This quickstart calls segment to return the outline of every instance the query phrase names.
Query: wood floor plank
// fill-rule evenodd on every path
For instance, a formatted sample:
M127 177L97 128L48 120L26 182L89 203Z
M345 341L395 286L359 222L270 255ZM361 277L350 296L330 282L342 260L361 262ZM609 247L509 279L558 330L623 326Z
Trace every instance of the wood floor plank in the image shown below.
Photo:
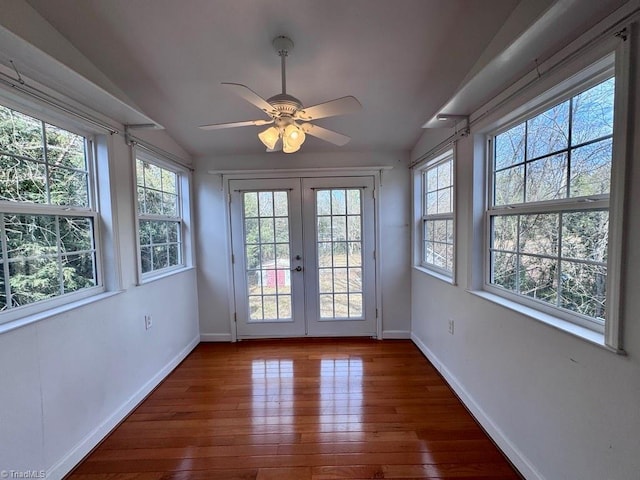
M461 404L433 367L410 341L378 341L367 339L252 340L235 344L200 344L189 356L111 435L68 476L68 480L319 480L381 478L516 480L520 477Z

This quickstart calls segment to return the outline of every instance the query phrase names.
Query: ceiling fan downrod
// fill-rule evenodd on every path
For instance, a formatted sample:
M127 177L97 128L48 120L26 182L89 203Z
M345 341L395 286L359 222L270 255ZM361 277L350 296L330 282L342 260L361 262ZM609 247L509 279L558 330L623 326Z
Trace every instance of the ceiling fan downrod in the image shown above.
M291 50L293 49L294 45L291 39L283 35L275 37L272 43L274 47L281 59L281 67L282 89L282 94L286 96L286 58Z

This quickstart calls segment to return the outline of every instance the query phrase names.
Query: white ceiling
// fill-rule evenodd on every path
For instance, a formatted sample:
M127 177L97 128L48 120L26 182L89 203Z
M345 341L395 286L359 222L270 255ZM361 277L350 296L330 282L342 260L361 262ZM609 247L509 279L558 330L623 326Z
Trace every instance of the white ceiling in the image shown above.
M202 132L197 125L263 118L260 111L221 86L220 82L244 83L265 98L280 92L280 62L270 43L275 36L285 33L296 43L287 62L287 91L308 106L346 95L355 95L364 106L358 114L317 120L318 124L353 137L344 151L411 150L422 132L421 127L451 98L519 1L515 0L103 0L27 0L30 5L72 43L149 116L164 126L169 134L190 153L200 156L255 153L265 151L257 136L260 126ZM340 148L310 137L302 148L306 151L335 151Z

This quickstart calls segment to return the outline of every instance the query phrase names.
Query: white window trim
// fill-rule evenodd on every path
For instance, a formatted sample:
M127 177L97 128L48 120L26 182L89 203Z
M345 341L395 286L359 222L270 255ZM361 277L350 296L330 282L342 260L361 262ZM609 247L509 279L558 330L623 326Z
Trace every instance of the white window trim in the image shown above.
M628 148L629 124L629 96L630 50L629 41L621 41L614 50L574 75L567 77L556 85L519 108L514 109L508 120L492 130L489 136L494 136L517 124L582 89L591 82L595 83L607 70L615 72L614 126L611 186L608 204L609 216L609 245L607 267L607 319L603 327L598 327L592 321L580 322L580 317L535 300L526 298L489 284L490 266L489 250L490 242L490 217L488 208L491 204L492 180L489 150L485 149L484 200L486 207L483 216L483 269L481 290L468 290L476 295L617 353L623 354L621 307L622 281L623 226L625 219L624 203ZM607 61L615 53L615 62ZM535 208L535 204L529 204L526 208ZM518 112L515 120L513 112Z
M413 265L414 269L450 284L456 285L457 235L457 210L456 206L457 190L456 172L457 168L455 142L444 147L413 167L413 179L412 190L414 217L412 241L413 245ZM441 218L451 218L453 222L453 260L451 272L430 264L424 263L424 221L428 217L425 212L425 196L424 173L429 169L451 158L452 164L452 214Z
M88 207L66 206L22 202L0 201L0 210L4 213L43 215L75 216L93 218L93 224L96 278L96 285L73 292L57 296L0 312L0 332L8 331L17 326L21 326L41 320L57 313L80 306L92 301L91 297L102 299L106 291L103 258L104 253L102 237L100 199L97 182L97 145L94 128L34 103L17 95L0 90L0 102L3 106L17 111L41 121L84 137L86 144Z
M193 260L190 222L191 224L191 211L190 200L191 177L190 172L187 168L161 156L155 152L151 152L142 146L135 144L131 147L132 155L132 169L134 204L136 255L137 285L141 285L177 274L193 268ZM136 163L138 158L144 161L173 172L177 174L178 208L179 216L170 218L165 216L140 214L137 191L138 187L136 169ZM181 254L181 264L142 273L140 234L139 228L140 220L153 220L162 220L179 221L180 225Z

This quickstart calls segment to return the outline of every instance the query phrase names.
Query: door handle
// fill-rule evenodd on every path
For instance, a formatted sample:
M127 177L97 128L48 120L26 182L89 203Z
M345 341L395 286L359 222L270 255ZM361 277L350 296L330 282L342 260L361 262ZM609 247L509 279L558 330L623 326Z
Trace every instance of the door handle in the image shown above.
M303 270L302 266L297 266L296 268L292 268L291 271L294 271L299 272Z

